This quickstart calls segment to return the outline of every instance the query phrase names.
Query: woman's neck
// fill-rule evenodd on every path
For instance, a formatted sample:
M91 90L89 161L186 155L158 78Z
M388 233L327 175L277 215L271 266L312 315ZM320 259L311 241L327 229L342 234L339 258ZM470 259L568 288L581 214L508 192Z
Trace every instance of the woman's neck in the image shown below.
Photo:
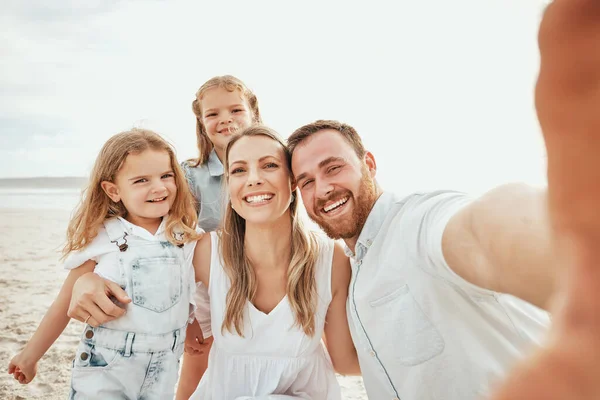
M245 250L248 256L255 268L283 268L287 269L291 255L292 228L290 215L286 213L279 221L273 224L265 225L255 225L247 224L245 235Z

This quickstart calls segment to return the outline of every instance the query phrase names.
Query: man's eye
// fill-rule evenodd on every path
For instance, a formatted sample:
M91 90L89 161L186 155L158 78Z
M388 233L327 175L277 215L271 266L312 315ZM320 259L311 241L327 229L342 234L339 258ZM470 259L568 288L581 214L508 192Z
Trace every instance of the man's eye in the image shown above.
M302 184L302 188L306 188L308 185L313 183L313 180L307 180Z

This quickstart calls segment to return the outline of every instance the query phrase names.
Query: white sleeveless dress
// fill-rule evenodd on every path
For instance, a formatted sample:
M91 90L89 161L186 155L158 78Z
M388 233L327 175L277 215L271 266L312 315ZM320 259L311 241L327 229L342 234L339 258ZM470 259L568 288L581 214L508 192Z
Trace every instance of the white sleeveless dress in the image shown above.
M209 355L208 368L195 392L190 399L200 400L298 399L341 400L340 389L329 357L321 341L327 310L331 300L331 275L334 241L322 235L318 236L319 254L315 270L318 296L315 336L308 336L294 324L294 316L286 295L269 314L262 313L248 301L244 311L244 338L221 328L225 313L226 297L231 282L223 269L216 232L211 232L212 248L209 291L212 332L215 339Z

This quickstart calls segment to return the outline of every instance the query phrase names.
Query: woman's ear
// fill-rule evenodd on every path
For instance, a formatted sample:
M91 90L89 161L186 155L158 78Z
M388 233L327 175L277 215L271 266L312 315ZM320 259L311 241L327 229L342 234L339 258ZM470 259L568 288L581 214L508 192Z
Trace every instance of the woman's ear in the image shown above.
M120 201L120 197L118 189L116 184L113 183L108 181L103 181L102 183L101 181L101 186L104 191L111 200L116 203Z

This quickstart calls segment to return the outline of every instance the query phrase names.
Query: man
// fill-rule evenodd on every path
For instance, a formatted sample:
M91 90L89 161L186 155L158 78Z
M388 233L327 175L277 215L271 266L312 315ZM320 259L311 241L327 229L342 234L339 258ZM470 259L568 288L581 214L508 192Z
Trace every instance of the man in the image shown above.
M537 108L548 148L549 164L549 190L538 190L521 185L504 185L473 201L451 191L419 194L401 198L382 192L375 179L376 163L373 155L365 151L358 135L350 126L333 121L318 121L296 130L287 141L292 152L292 169L308 213L331 237L345 239L354 270L347 301L350 326L359 357L367 394L374 399L475 399L487 394L530 344L540 338L546 321L540 312L506 293L547 309L560 287L566 268L577 288L568 286L567 311L557 314L561 318L550 343L555 346L524 367L523 375L513 375L501 396L507 398L600 398L598 387L600 320L598 301L600 265L600 218L597 211L600 192L600 111L600 54L596 49L600 39L600 1L558 0L547 10L540 32L542 67L537 89ZM555 386L573 372L581 374L565 387ZM567 334L576 334L577 342Z
M497 189L474 201L457 192L438 192L412 195L404 198L382 191L375 179L376 165L374 156L363 148L360 138L352 127L335 121L319 121L297 129L287 141L292 155L292 168L308 214L331 237L345 240L353 271L347 306L351 332L359 357L365 387L371 399L476 399L489 394L489 387L535 342L539 342L549 323L547 314L522 301L501 293L513 294L539 306L546 306L558 278L552 254L545 215L545 193L522 185L508 185Z
M508 293L545 309L554 303L555 319L548 346L517 369L498 393L498 399L600 399L600 248L600 214L597 205L600 198L600 76L600 3L596 0L557 0L547 9L540 31L541 69L536 92L536 104L548 151L548 190L538 190L520 185L505 185L473 201L458 193L438 192L398 198L381 190L375 181L376 167L374 155L361 151L360 141L351 128L333 121L318 122L299 129L289 139L293 153L292 166L308 212L330 235L344 239L353 258L353 275L348 303L349 319L369 397L373 399L475 399L486 393L544 330L544 313L504 293ZM98 310L87 307L96 322L116 312L104 302ZM70 315L82 320L90 314L73 305Z

